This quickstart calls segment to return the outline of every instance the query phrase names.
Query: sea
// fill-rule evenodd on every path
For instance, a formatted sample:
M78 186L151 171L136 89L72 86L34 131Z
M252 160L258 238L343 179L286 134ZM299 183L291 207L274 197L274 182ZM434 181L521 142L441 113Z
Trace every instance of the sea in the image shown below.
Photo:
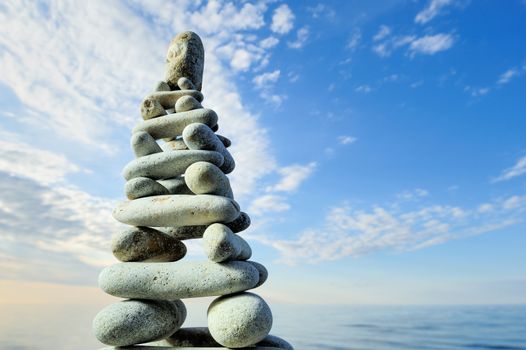
M272 304L274 319L272 334L285 338L298 350L341 350L345 349L366 350L443 350L464 349L468 350L491 349L526 350L526 306L382 306L292 305ZM0 305L0 350L90 350L103 348L91 333L91 321L101 306L91 305ZM190 306L186 326L202 326L206 324L206 310Z

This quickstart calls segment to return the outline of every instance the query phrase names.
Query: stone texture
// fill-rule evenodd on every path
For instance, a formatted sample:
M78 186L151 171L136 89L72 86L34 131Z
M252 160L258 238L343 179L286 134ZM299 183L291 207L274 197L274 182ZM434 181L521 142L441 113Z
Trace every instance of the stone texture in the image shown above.
M226 148L230 147L232 143L230 142L232 141L224 136L217 134L216 135Z
M225 197L210 195L165 195L161 196L147 197L125 202L119 203L113 212L113 217L119 221L126 224L136 226L162 227L173 226L186 226L207 225L217 222L226 222L231 221L239 215L239 205L234 201Z
M176 90L174 91L159 91L150 93L144 100L148 99L156 101L166 110L174 108L176 103L178 99L184 96L190 96L194 97L197 101L201 102L203 101L203 97L202 93L196 90Z
M174 37L170 43L166 56L165 79L168 84L173 88L177 87L177 83L181 77L188 78L195 86L197 90L201 90L202 84L204 65L204 48L200 38L196 33L189 31L185 31Z
M126 182L125 187L125 193L127 198L131 200L151 196L171 194L170 193L167 188L166 188L156 181L149 178L143 177L137 177Z
M158 182L164 187L168 190L169 194L193 194L193 193L187 186L185 180L182 176L178 176L176 177L175 177L163 180L159 180Z
M207 150L219 152L224 156L224 162L219 168L226 174L227 174L233 171L235 167L235 162L230 153L212 130L206 125L202 123L192 123L185 127L183 131L183 140L190 150Z
M181 135L185 127L193 123L202 123L211 126L216 125L218 118L216 113L210 109L202 108L189 111L171 114L164 116L140 122L133 130L133 132L144 131L149 133L154 139L171 138Z
M165 140L165 144L163 148L163 149L167 151L178 150L188 150L188 148L182 139L177 139L171 138L173 139Z
M186 171L187 167L196 162L201 161L209 162L218 166L222 164L224 158L219 152L200 150L189 150L185 151L176 151L156 153L141 157L134 160L127 164L123 170L123 177L128 180L138 177L146 177L154 179L168 179L182 174Z
M225 295L214 300L210 305L207 312L208 318L208 327L213 338L220 344L226 347L238 348L245 347L255 344L264 339L268 334L272 326L272 314L270 309L264 300L256 294L246 292L230 295Z
M250 289L258 283L259 273L256 268L247 262L235 261L220 264L208 261L179 261L168 263L121 263L105 268L99 276L99 286L107 293L114 296L125 298L158 299L167 300L230 294Z
M184 96L180 98L176 102L175 106L175 110L177 113L184 112L196 109L203 108L201 104L194 97L190 96Z
M216 223L207 227L203 235L203 246L204 252L208 259L215 262L221 262L229 260L246 260L250 258L252 254L251 249L247 242L237 235L232 232L228 227L222 224Z
M164 338L175 332L180 326L184 320L179 319L184 315L179 309L178 304L169 301L155 300L127 300L107 306L98 313L93 322L93 330L98 340L108 345L120 346L124 346L152 341Z
M206 162L196 162L188 167L185 172L184 178L188 188L195 194L211 194L233 198L233 193L231 188L229 179L226 176L218 167L213 164Z
M266 268L261 264L257 262L253 261L246 261L255 267L258 270L259 274L259 282L253 287L256 288L260 286L265 283L268 277L268 272Z
M191 80L185 77L181 77L177 82L177 86L182 90L195 90L196 88L194 84L193 84Z
M121 261L126 262L135 262L139 261L148 262L168 262L180 260L185 256L187 250L185 245L179 240L163 232L147 227L131 227L112 236L112 251L115 257Z
M240 212L240 215L234 220L225 224L232 230L232 232L237 233L241 232L245 230L250 226L251 222L250 218L248 214L244 212Z
M162 81L158 81L154 89L154 91L169 91L171 90L169 85L166 82Z
M142 119L146 120L154 118L161 116L166 115L167 113L161 104L157 99L151 98L146 98L141 104L140 108Z
M152 154L163 152L161 148L157 143L153 137L146 132L142 131L138 131L140 132L133 133L130 141L131 147L136 157L141 157L146 156Z

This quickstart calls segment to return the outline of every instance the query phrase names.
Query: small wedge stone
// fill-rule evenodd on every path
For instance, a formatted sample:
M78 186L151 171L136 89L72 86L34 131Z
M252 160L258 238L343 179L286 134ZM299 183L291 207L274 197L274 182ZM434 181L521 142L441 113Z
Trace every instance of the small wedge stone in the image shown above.
M224 156L224 162L219 168L226 174L227 174L233 171L235 167L235 162L230 153L209 126L201 123L192 123L185 127L183 131L183 140L190 150L205 150L216 151L220 153Z
M182 139L169 139L171 140L166 140L164 145L162 148L167 151L178 150L188 150L188 148Z
M126 262L142 261L145 262L168 262L180 260L185 256L187 250L185 245L179 240L169 235L154 229L146 227L133 227L112 236L112 251L115 257L121 261Z
M105 268L99 276L99 285L102 290L111 295L124 298L158 299L165 300L224 295L251 289L258 282L259 276L257 269L248 263L240 261L233 261L219 264L209 261L180 261L168 263L121 263Z
M191 80L185 77L180 77L177 82L177 86L182 90L195 90L196 88L194 84L193 84Z
M171 90L169 85L165 82L163 81L159 81L156 85L154 89L154 91L169 91Z
M162 196L147 197L125 202L119 203L113 212L114 219L126 224L136 226L160 227L175 226L186 226L207 225L218 222L227 222L231 221L239 215L239 205L234 201L225 197L210 195L166 195Z
M186 31L179 34L171 40L166 56L165 77L166 82L173 88L176 87L181 77L187 78L196 86L197 90L201 90L202 84L204 65L204 48L201 40L196 33L190 31Z
M178 176L173 178L157 181L168 190L169 194L193 194L193 193L187 186L185 180L182 176Z
M222 224L216 223L208 226L203 235L203 249L209 260L216 262L221 262L229 260L248 260L251 256L251 249L246 241L234 233L226 226Z
M166 115L167 113L159 101L155 99L151 98L146 98L141 104L140 108L142 119L146 120L154 118L161 116Z
M176 151L156 153L141 157L134 160L127 164L123 170L123 177L128 180L138 177L146 177L154 179L168 179L182 174L186 171L187 167L196 162L200 161L204 161L212 163L219 167L222 163L224 158L219 152L199 150L188 150L186 151Z
M229 180L225 174L215 165L207 162L195 162L186 169L184 179L189 189L196 194L211 194L233 198L233 195Z
M133 133L130 142L133 151L136 157L141 157L146 156L152 154L164 152L152 136L146 132L142 131L138 131L140 132Z
M200 108L202 108L202 106L194 97L190 96L184 96L180 98L176 101L175 107L175 111L178 113L192 110Z
M170 194L167 188L166 188L156 181L146 177L137 177L126 182L125 187L125 193L128 199L132 200L144 197L162 195Z

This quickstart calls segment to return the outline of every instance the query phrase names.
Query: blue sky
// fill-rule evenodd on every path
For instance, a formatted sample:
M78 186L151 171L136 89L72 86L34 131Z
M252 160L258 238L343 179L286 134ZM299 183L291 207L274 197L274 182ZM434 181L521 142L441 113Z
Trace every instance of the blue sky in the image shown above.
M244 234L254 249L254 259L267 265L272 276L261 292L276 301L315 303L526 303L526 243L524 216L526 209L526 48L525 1L394 0L390 1L302 2L151 1L71 3L22 2L0 5L0 267L1 281L30 281L94 287L99 270L115 261L109 251L110 234L121 227L109 214L117 201L123 199L122 167L133 158L128 145L131 128L140 120L138 104L163 76L164 55L170 38L182 30L193 30L202 37L205 47L204 106L218 111L220 133L230 138L237 167L230 179L236 198L254 223ZM198 242L191 242L189 258L203 259Z

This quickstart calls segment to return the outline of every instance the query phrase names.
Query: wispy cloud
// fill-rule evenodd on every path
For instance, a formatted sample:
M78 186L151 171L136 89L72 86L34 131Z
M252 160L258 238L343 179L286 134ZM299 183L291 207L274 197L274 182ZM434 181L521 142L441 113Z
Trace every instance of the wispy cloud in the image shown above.
M497 83L497 84L502 85L509 83L512 79L519 76L525 69L521 70L517 68L510 68L499 76Z
M377 41L381 40L385 38L391 34L391 28L385 25L381 25L377 33L374 35L373 40L373 41Z
M518 159L515 165L502 171L502 173L497 177L492 180L492 182L498 182L507 181L512 179L523 175L526 174L526 156L525 156Z
M295 49L298 49L303 47L306 43L308 39L309 35L309 29L306 25L297 31L295 40L287 43L288 47Z
M274 185L267 188L267 192L292 192L298 189L298 188L305 180L309 178L316 168L316 162L312 162L306 165L299 165L297 164L288 166L278 169L278 173L280 174L281 178L278 183Z
M284 196L273 194L266 194L256 198L251 204L248 209L248 213L258 216L268 213L282 212L290 209L290 205L286 201L286 197Z
M281 34L285 34L289 32L293 28L294 24L293 24L295 17L292 11L287 4L283 4L275 9L272 17L271 30L276 33Z
M358 138L346 135L343 135L338 137L338 142L342 145L348 145L356 142Z
M273 92L275 83L277 82L280 77L280 70L273 70L275 71L263 73L254 77L253 80L256 89L260 90L260 95L263 99L277 107L280 106L283 101L286 97L285 95L278 95Z
M425 24L430 21L434 18L446 7L452 4L454 0L431 0L426 7L420 12L416 15L415 20L416 23Z
M362 38L362 34L360 29L354 29L352 32L350 37L346 45L346 48L352 51L356 50L358 47L360 43Z
M410 57L413 57L418 54L429 55L433 55L439 52L449 50L453 45L455 40L452 34L438 33L440 34L428 35L420 37L412 35L388 37L384 41L379 40L372 48L375 53L381 57L386 57L390 56L392 52L403 47L407 47L408 51L407 52Z
M315 5L317 6L307 7L307 11L311 14L313 18L317 19L322 17L326 17L326 18L331 20L335 18L336 16L336 12L331 8L325 4L321 3L319 3Z
M364 84L365 85L360 85L355 88L354 90L355 92L364 93L366 94L371 92L373 90L371 86Z

